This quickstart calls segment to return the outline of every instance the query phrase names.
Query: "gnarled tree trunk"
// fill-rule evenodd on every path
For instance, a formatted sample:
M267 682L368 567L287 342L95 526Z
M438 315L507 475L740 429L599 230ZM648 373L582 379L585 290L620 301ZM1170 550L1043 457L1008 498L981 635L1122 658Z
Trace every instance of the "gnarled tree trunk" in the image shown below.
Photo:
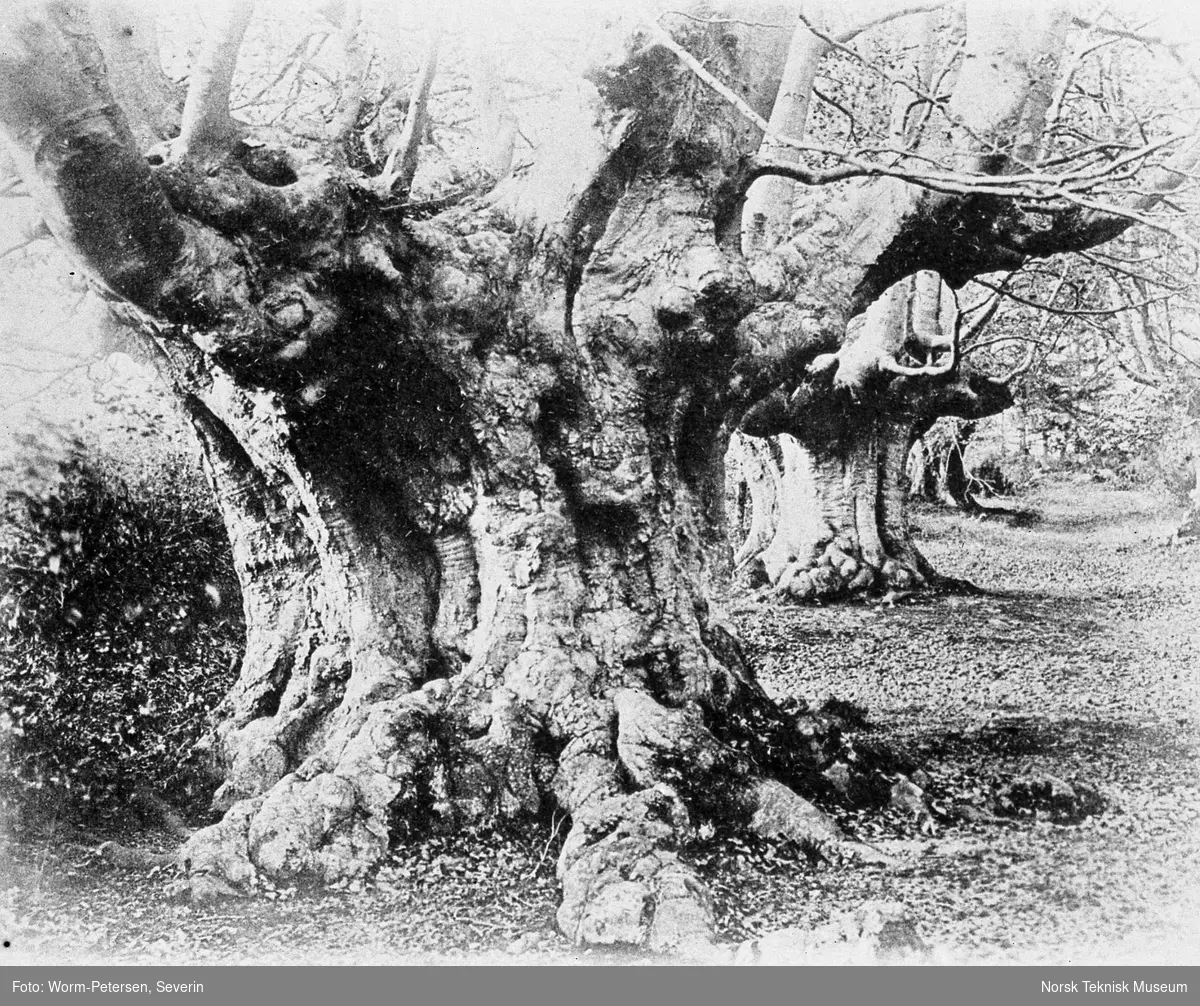
M817 791L821 758L804 731L765 698L716 608L727 572L721 430L740 322L760 297L736 250L721 247L713 222L739 155L757 143L759 133L693 81L673 55L638 41L597 79L595 121L620 111L622 128L590 139L590 175L551 227L526 225L496 201L469 201L428 221L408 221L375 186L359 183L329 151L242 144L210 101L227 91L225 48L207 63L188 132L158 167L148 166L107 90L98 51L76 9L52 2L30 7L9 25L3 118L55 234L85 262L127 319L141 327L196 427L230 534L245 599L248 641L240 679L221 707L209 745L224 780L216 798L223 820L193 836L183 853L196 884L247 885L257 875L332 880L363 875L400 832L537 812L549 800L573 818L561 861L563 930L578 941L647 943L661 949L709 941L713 917L704 886L679 854L694 825L711 817L818 844L838 842L838 829L797 790ZM718 63L731 59L719 32L692 37ZM72 46L76 64L51 78L38 69ZM770 105L770 66L752 92Z
M869 590L902 591L953 583L933 570L912 541L906 515L908 488L906 465L912 446L942 414L979 418L1002 410L1013 402L1005 385L958 365L959 320L954 295L938 286L905 280L859 318L836 356L810 353L807 376L789 396L777 392L752 407L741 419L740 430L754 437L778 437L776 451L750 447L744 438L735 449L759 460L756 466L741 465L758 513L736 559L750 585L767 584L794 600L827 600ZM827 374L836 363L837 376L831 384ZM924 297L933 300L932 308L921 304Z

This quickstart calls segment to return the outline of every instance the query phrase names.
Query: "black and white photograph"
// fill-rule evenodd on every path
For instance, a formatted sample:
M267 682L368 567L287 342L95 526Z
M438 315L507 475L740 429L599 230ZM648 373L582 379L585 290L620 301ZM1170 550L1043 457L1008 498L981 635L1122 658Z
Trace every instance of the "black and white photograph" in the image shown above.
M1200 965L1200 4L1147 0L0 0L0 955L18 1003L37 1001L39 965L177 967L170 991L204 1001L186 969L206 965L934 965L1030 965L1082 980L1090 968ZM1174 983L1146 1001L1184 1002Z

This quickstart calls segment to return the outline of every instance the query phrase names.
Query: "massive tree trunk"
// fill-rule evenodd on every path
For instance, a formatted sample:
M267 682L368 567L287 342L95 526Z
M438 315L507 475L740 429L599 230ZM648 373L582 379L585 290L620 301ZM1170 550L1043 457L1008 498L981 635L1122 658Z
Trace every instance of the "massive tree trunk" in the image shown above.
M358 184L329 152L240 144L230 129L188 129L163 164L150 168L106 90L99 54L74 8L51 2L12 24L3 60L5 124L54 233L86 263L122 315L145 331L198 433L234 548L249 627L245 663L208 742L224 781L216 797L224 819L194 835L184 854L196 883L246 885L257 875L333 881L367 872L398 833L562 807L574 822L561 859L563 930L579 941L648 943L660 949L710 940L713 916L703 885L678 852L700 820L726 820L819 845L839 842L837 827L796 791L821 791L811 725L787 718L763 694L718 612L729 561L724 536L722 426L740 322L758 297L739 255L716 241L723 187L759 134L692 79L671 54L635 41L624 62L597 76L595 119L620 111L618 130L563 154L592 164L555 227L527 225L496 201L469 201L428 221L409 221L370 185ZM76 52L75 66L49 77L42 69L64 44ZM197 103L228 89L214 57ZM700 32L691 41L718 63L732 56ZM769 65L752 90L765 108L772 89ZM196 107L191 122L228 122L210 108Z
M713 935L710 899L682 850L700 821L730 822L819 846L841 842L837 827L807 799L829 795L820 771L837 755L837 734L769 702L719 614L731 558L724 534L724 433L735 421L763 436L788 431L805 450L820 509L813 536L792 549L815 592L818 566L853 582L867 569L927 576L902 524L900 475L911 438L935 414L984 414L998 403L996 387L958 367L957 340L919 314L951 303L935 274L909 323L909 276L928 268L958 284L973 270L1049 246L1046 221L992 197L938 197L894 179L832 203L852 211L817 232L799 270L794 246L751 275L736 223L792 34L786 10L763 3L735 18L678 12L639 26L595 20L608 34L580 47L593 65L575 108L531 169L511 173L489 199L467 199L432 216L404 203L423 112L418 87L398 145L370 177L347 165L344 129L282 141L265 129L247 143L223 104L245 13L236 3L191 85L181 138L148 161L109 87L93 27L72 3L18 3L0 24L0 127L50 227L127 321L145 333L197 430L230 533L244 593L249 639L239 681L222 705L209 745L222 777L219 823L197 832L184 851L195 884L246 886L258 875L331 881L365 874L400 833L562 808L573 821L559 864L562 930L578 941L707 946ZM1121 228L1077 216L1054 242L1092 241ZM994 74L1012 57L998 28L986 26L979 51ZM1011 129L1010 109L989 103L975 130ZM735 101L704 78L738 82ZM1020 53L1042 39L1021 27ZM970 101L994 97L976 80ZM958 236L929 242L933 225Z
M906 461L911 447L946 409L976 417L1005 409L1013 400L1001 384L960 368L961 325L956 298L941 278L954 264L953 254L934 262L913 260L936 251L907 233L939 204L952 213L963 208L930 197L894 190L886 180L843 193L842 206L806 209L799 217L811 221L786 240L796 184L783 177L767 177L752 184L745 209L744 244L756 276L793 276L811 304L845 311L845 335L810 340L801 357L807 373L799 386L759 402L740 422L744 434L779 437L777 470L760 451L759 483L749 491L762 511L736 558L749 584L767 583L791 599L822 601L864 591L902 591L954 582L936 574L912 542L906 517ZM885 4L848 13L807 8L793 43L770 122L772 128L802 135L817 63L826 52L889 11ZM925 95L931 85L938 16L912 20L909 69ZM914 148L923 137L914 122L911 86L898 87L890 130L896 149ZM975 33L976 59L995 46L992 24ZM943 136L923 146L934 158L951 152ZM798 156L767 137L765 156ZM965 69L965 89L978 88L977 66ZM888 260L906 243L898 271ZM735 442L735 451L754 451L748 444ZM905 280L909 270L930 266Z
M778 438L741 437L732 448L738 454L740 491L750 499L752 513L734 564L744 587L772 586L777 593L797 601L826 601L872 591L909 591L922 588L968 589L969 585L937 572L923 556L912 537L907 516L911 474L908 469L910 452L939 415L988 415L1011 405L1006 387L975 374L967 380L921 398L934 412L923 416L898 407L872 414L855 405L855 426L835 440L809 440L796 435L806 425L796 419L781 433L776 425L757 427L771 419L770 413L751 415L743 429L774 429Z

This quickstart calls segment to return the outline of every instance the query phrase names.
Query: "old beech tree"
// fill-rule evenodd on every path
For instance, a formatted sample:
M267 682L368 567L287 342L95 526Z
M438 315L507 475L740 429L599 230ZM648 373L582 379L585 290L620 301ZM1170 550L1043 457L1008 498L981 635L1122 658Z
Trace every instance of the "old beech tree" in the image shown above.
M726 541L724 457L730 434L791 434L822 510L764 562L800 597L924 573L904 531L897 484L907 446L938 414L983 415L1007 403L1002 384L959 364L964 320L954 292L974 276L1106 241L1139 220L1186 178L1197 149L1186 136L1154 135L1065 157L1041 144L1066 57L1080 32L1098 30L1068 6L1051 4L804 3L676 3L661 11L599 3L546 58L560 78L552 125L529 145L485 44L477 51L476 118L492 183L469 177L457 199L419 200L413 185L439 53L431 45L400 100L369 115L370 23L357 0L308 11L341 48L341 84L322 128L247 127L230 113L231 82L255 11L240 1L215 12L183 93L161 73L151 11L135 0L13 0L0 16L0 131L48 227L157 360L197 431L228 528L243 589L248 638L243 666L210 736L222 819L190 839L183 858L196 886L245 886L255 874L334 881L367 872L404 828L455 826L557 806L571 817L559 866L562 930L579 941L705 946L714 924L707 892L681 851L695 826L713 820L830 847L846 842L818 804L838 741L815 717L787 715L764 694L720 614L731 563ZM870 29L883 53L891 33L926 60L890 147L837 151L804 138L818 63ZM789 231L798 189L807 208Z

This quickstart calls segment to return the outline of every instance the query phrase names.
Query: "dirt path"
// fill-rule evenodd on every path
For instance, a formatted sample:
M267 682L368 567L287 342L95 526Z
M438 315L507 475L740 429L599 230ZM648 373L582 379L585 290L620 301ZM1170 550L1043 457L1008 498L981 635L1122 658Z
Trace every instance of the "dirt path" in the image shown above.
M948 811L929 835L903 812L864 814L850 824L897 859L893 867L828 867L764 843L718 838L696 851L710 873L725 936L738 941L789 925L812 927L872 899L907 905L938 961L1200 962L1200 758L1200 549L1164 546L1179 515L1150 496L1080 481L1058 485L1022 502L1042 515L1025 527L934 512L919 515L925 552L942 571L970 578L993 593L884 607L764 608L741 614L741 627L768 689L817 701L831 695L865 705L880 737L904 744L924 767L935 810L949 811L954 803L983 806L1015 778L1052 776L1099 791L1108 808L1076 825L1053 824L1042 815L968 822ZM578 954L554 931L556 843L545 836L459 837L405 849L363 891L269 892L252 899L201 907L172 901L164 892L168 876L105 867L87 852L96 835L55 834L11 849L0 908L5 964L28 960L206 962L256 961L377 962L489 958L561 963L614 960L609 954Z
M1146 724L1196 719L1200 698L1200 553L1162 545L1170 535L1178 512L1141 493L1103 489L1081 481L1047 490L1025 503L1037 508L1042 518L1022 529L1004 522L928 512L919 516L923 549L939 570L969 579L990 593L981 597L952 597L900 605L776 610L744 626L762 657L760 675L777 694L800 693L814 700L830 694L870 705L873 719L922 715L968 725L1005 713L1051 717L1079 717Z

